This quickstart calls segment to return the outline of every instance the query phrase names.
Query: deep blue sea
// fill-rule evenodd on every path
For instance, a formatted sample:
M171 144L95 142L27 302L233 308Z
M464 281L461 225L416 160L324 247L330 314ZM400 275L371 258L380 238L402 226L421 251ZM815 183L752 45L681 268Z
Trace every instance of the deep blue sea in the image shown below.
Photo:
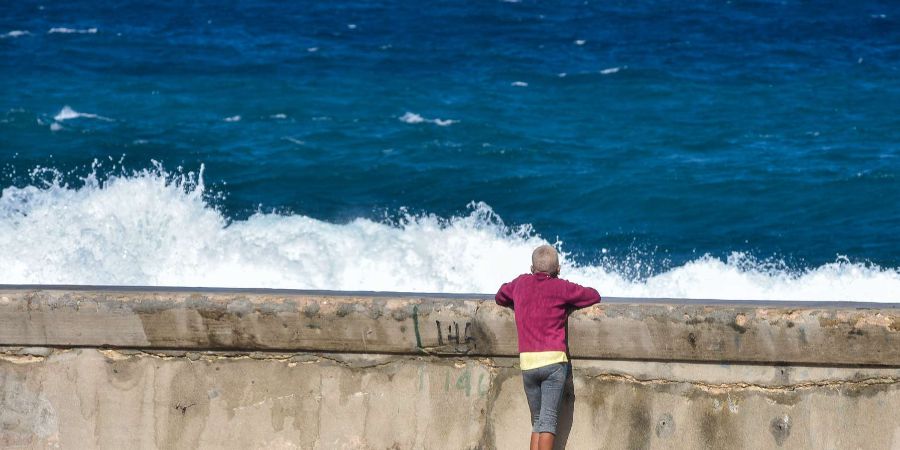
M563 275L612 295L629 296L900 301L900 3L893 1L523 1L135 2L0 2L0 283L65 283L276 287L492 293L498 284L528 269L531 248L543 242L556 243L565 254Z

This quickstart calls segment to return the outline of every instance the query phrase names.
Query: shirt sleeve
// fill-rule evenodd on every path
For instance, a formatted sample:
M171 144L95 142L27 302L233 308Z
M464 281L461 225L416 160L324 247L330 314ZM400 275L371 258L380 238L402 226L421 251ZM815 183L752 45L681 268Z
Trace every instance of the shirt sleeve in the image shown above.
M566 296L565 302L566 304L575 308L584 308L598 303L601 301L601 297L596 289L588 287L584 287L572 282L568 282L565 290Z
M505 307L513 307L513 303L514 304L512 295L513 291L513 282L509 282L503 284L500 288L495 296L495 300L498 305Z

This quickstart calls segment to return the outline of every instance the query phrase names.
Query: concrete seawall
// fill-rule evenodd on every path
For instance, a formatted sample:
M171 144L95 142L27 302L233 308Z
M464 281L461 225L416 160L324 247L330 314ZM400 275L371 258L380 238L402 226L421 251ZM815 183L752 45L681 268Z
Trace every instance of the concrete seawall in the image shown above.
M512 311L495 306L491 296L351 293L261 290L0 286L0 447L25 448L486 448L526 448L530 427L516 359L516 334ZM565 401L559 441L570 448L900 448L900 309L890 304L693 301L646 299L606 299L602 305L573 313L569 325L574 374Z

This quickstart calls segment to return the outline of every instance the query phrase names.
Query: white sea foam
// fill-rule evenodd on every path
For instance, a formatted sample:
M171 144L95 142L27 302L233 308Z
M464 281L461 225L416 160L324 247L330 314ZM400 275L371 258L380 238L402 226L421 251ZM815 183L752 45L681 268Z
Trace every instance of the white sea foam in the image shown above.
M96 34L98 30L97 28L77 29L62 27L55 27L48 30L48 34Z
M85 118L101 120L106 121L113 121L113 119L95 114L89 113L85 113L74 110L70 106L66 105L54 116L54 121L61 122L67 120L79 118Z
M509 227L484 203L472 204L470 214L446 219L430 215L408 215L391 224L361 218L339 225L300 215L256 214L245 220L230 223L204 200L203 174L169 174L159 168L100 181L93 174L85 178L83 188L61 185L58 177L44 184L5 188L0 195L0 284L104 284L245 287L493 293L500 284L527 270L532 248L546 242L528 226ZM563 255L563 275L574 281L595 286L606 296L689 298L900 301L900 270L839 261L799 273L770 268L738 253L725 260L705 256L648 279L634 280L605 267L577 265Z
M398 118L403 122L410 124L431 123L440 126L448 126L458 122L458 120L444 119L437 118L433 119L428 119L418 114L410 112L407 112Z
M286 136L282 138L282 139L295 144L300 145L306 145L306 142L302 140L293 137L287 136Z
M32 34L28 31L18 30L14 30L2 35L0 35L0 37L5 38L14 38L28 35Z
M407 112L398 119L406 123L412 124L416 124L425 122L425 119L420 115L415 113Z
M242 119L240 115L235 115L233 116L227 117L223 119L226 122L237 122L242 120L240 119Z
M576 45L581 46L583 46L586 42L586 40L582 40L581 39L574 41Z
M518 87L527 87L528 85L528 83L527 82L519 81L515 81L511 83L511 86Z
M600 73L604 75L617 73L617 72L621 71L624 67L610 67L612 68L607 68L600 71Z

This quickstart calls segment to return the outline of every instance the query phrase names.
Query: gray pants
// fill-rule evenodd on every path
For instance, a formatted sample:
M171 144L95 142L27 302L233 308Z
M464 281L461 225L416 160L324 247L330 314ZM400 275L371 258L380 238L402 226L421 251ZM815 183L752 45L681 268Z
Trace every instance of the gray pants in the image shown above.
M546 366L522 371L525 392L532 418L533 432L537 433L546 432L556 434L557 428L558 413L562 398L569 365L568 363L557 363Z

